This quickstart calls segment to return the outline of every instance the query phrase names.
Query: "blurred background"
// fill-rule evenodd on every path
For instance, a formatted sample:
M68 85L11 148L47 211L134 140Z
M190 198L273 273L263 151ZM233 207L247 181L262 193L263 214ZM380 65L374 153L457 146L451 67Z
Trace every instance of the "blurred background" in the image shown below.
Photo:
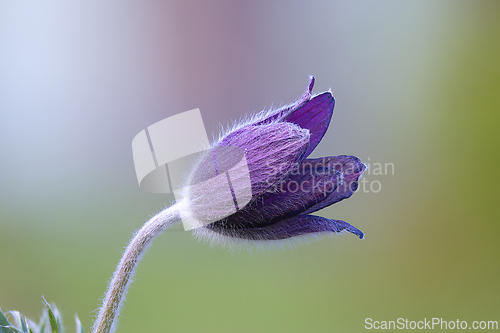
M309 74L316 77L315 93L331 89L337 101L330 129L312 156L351 154L372 165L364 186L351 198L319 212L321 216L346 220L366 233L363 242L352 235L323 238L285 251L235 252L197 242L190 233L176 227L157 238L139 267L122 316L119 332L333 332L363 332L366 318L384 320L438 318L469 321L500 320L500 204L500 178L497 171L500 159L500 1L164 1L0 1L0 305L3 311L18 310L32 318L40 317L42 295L59 306L71 333L76 312L88 332L101 296L127 242L136 228L172 201L172 197L146 193L137 186L130 142L139 131L164 118L200 107L208 132L217 135L221 127L252 112L293 101L305 91Z

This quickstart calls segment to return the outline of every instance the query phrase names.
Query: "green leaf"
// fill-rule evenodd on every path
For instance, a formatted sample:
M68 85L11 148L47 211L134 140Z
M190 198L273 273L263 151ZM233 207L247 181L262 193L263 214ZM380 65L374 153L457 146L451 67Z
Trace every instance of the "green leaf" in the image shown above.
M11 325L7 326L3 326L4 332L9 333L24 333L24 332L15 327Z
M26 320L27 332L28 333L34 333L34 332L29 323L28 324L28 320Z
M53 333L57 333L59 332L58 327L58 322L50 306L43 296L42 297L43 301L47 308L48 312L49 320L52 332Z
M0 308L0 325L3 326L9 326L10 324L5 316L1 310Z
M51 305L53 314L56 319L59 332L60 333L64 333L64 327L62 321L62 317L55 304L53 304Z
M11 316L13 317L14 325L11 325L20 329L21 327L21 320L20 318L21 316L19 311L10 311Z
M16 333L18 330L14 327L10 325L0 325L0 332L3 333Z
M45 308L38 324L25 317L18 311L11 311L9 312L14 324L10 323L0 308L0 333L64 333L64 328L62 322L62 317L56 305L48 303L42 295L42 298ZM76 333L85 333L82 325L77 315L75 315Z
M27 325L26 324L25 320L22 316L19 311L12 311L10 312L14 318L15 323L18 329L19 329L24 333L28 333Z
M45 333L45 328L47 324L48 316L48 315L47 311L44 311L42 316L40 320L39 329L39 333Z
M12 331L9 329L5 327L7 326L11 326L7 319L1 310L0 308L0 333L9 333Z
M75 314L76 329L76 333L84 333L84 331L83 326L82 326L78 316L76 315Z
M27 318L26 317L26 322L28 329L29 333L40 333L40 330L38 325L32 321Z

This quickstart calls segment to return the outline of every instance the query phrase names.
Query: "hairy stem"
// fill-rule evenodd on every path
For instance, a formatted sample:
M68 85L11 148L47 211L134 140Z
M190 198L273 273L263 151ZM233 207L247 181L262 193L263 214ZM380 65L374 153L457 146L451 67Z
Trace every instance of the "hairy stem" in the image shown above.
M96 320L92 329L92 333L109 333L114 331L121 306L124 300L128 288L131 283L136 268L142 256L152 242L152 240L174 222L180 219L179 213L175 204L159 213L146 222L138 232L134 236L127 247L120 261L109 285L104 299Z

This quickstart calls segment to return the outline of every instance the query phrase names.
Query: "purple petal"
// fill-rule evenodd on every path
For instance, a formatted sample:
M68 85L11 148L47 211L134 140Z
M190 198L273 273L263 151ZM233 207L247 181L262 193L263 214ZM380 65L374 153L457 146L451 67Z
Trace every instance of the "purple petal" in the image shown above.
M325 134L332 118L335 101L331 93L332 92L324 92L314 97L303 105L284 117L283 120L293 123L301 127L309 130L311 134L309 147L306 153L308 157L319 143Z
M228 228L218 225L209 225L205 227L217 233L232 237L253 240L279 240L301 235L324 232L333 233L339 233L345 230L356 235L361 239L365 237L360 230L341 220L334 220L312 215L298 215L288 219L282 220L273 224L264 227L250 228Z
M300 99L293 103L280 109L270 112L254 124L266 124L275 121L284 121L296 124L302 128L310 130L311 137L309 147L305 154L306 158L315 148L319 143L328 129L333 113L335 101L330 91L312 97L311 93L315 82L314 77L310 77L310 82L305 92Z
M319 202L306 210L303 214L308 214L329 206L344 199L348 198L358 189L358 181L367 167L358 158L354 156L341 155L339 156L327 157L318 159L314 159L325 166L336 170L343 173L343 183L339 186L331 193L328 196L325 200Z
M255 126L248 125L230 133L217 144L219 146L231 146L243 149L246 157L251 180L252 192L252 196L257 196L264 192L271 186L285 177L303 160L305 151L307 150L310 135L308 130L302 129L296 125L288 123L275 123L271 124Z
M326 198L342 183L342 174L334 169L324 167L315 160L304 160L296 170L292 171L290 175L272 186L264 193L245 208L229 216L223 221L215 223L223 225L228 228L259 227L275 223L277 221L297 215Z

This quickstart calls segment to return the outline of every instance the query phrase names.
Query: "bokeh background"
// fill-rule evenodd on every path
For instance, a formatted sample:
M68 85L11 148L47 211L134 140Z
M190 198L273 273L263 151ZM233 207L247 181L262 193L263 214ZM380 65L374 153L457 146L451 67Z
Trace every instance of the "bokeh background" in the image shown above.
M146 193L137 186L131 151L131 139L145 127L169 116L200 107L208 132L216 135L222 126L254 111L290 102L302 95L311 74L317 77L315 92L331 89L337 102L331 127L313 156L352 154L372 164L366 185L351 198L320 212L322 216L346 220L365 232L363 242L352 235L324 239L283 251L235 252L197 242L190 233L174 228L157 238L139 268L121 319L119 332L363 332L366 318L377 320L440 318L447 320L500 320L500 179L498 172L500 157L500 1L45 1L41 2L0 0L0 305L3 310L19 310L33 319L42 313L41 295L60 306L70 332L77 312L88 331L97 306L122 251L135 229L171 201L171 197ZM374 174L374 163L393 163L395 173Z

